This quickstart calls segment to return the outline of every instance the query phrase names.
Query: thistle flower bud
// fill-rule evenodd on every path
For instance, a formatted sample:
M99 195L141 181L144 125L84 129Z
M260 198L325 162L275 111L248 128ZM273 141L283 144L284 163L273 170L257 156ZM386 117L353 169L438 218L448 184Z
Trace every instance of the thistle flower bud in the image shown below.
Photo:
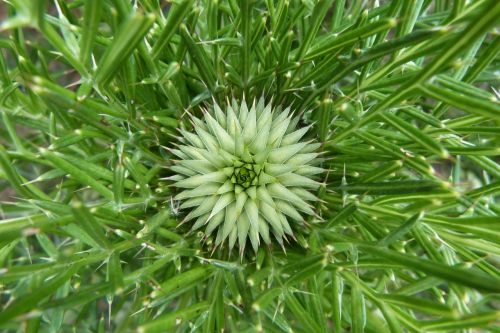
M175 199L182 200L181 209L191 209L182 222L194 221L193 230L204 227L206 237L216 232L215 247L219 246L227 240L231 250L238 241L241 256L248 238L254 250L257 251L261 238L266 245L271 243L271 233L282 247L284 239L294 236L294 229L304 221L301 214L314 215L314 211L308 201L318 200L310 191L318 188L320 183L311 178L324 170L314 165L316 161L318 144L301 141L308 128L295 130L295 123L289 107L279 112L261 98L250 106L244 100L240 105L234 100L226 106L224 111L215 103L212 112L205 111L203 119L192 117L193 131L181 130L182 142L173 153L180 158L171 168L176 174L174 186L180 190Z

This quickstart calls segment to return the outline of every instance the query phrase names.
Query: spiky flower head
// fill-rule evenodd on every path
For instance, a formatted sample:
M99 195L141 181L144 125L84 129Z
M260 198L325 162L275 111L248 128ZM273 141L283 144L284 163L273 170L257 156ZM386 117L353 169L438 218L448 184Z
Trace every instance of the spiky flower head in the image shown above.
M185 201L181 204L180 209L192 208L182 223L194 220L193 231L205 226L205 238L216 232L215 247L219 246L229 237L229 249L233 248L237 240L242 255L248 237L254 250L257 251L261 239L267 244L271 243L271 233L283 248L283 240L294 235L293 229L304 222L302 214L316 215L309 202L318 200L309 190L317 190L320 183L310 178L321 173L323 169L313 165L319 161L317 150L320 144L301 141L309 127L295 129L298 119L291 114L290 109L273 108L271 102L266 105L262 97L258 102L254 101L250 108L244 100L240 105L234 100L222 110L216 103L210 112L205 109L203 119L192 117L193 131L180 130L182 143L171 151L180 158L171 169L177 174L173 177L176 187L182 190L174 199Z

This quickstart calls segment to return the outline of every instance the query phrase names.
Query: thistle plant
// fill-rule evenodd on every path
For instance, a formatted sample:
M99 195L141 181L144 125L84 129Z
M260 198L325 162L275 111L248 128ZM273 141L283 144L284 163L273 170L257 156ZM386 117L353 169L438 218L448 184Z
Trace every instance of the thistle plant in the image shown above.
M275 112L270 102L266 107L263 97L257 104L254 100L250 108L244 100L240 105L235 100L223 110L215 103L212 114L205 110L203 122L199 118L192 117L195 134L185 130L181 130L184 143L171 152L181 158L171 169L178 174L172 177L176 180L175 186L184 190L175 197L178 200L186 200L179 208L197 207L184 217L184 221L196 219L192 229L197 230L206 224L205 237L210 236L214 230L218 230L214 249L229 237L229 250L238 240L241 257L248 237L255 252L257 252L261 237L267 245L271 244L270 232L284 249L283 240L286 236L293 237L294 233L288 219L301 223L305 222L299 211L314 217L315 213L307 201L317 201L316 197L306 189L317 189L320 184L309 177L322 173L322 168L310 164L318 163L316 150L320 145L300 141L309 128L294 129L297 118L293 118L289 108Z
M498 92L500 2L496 0L457 1L313 0L136 0L5 0L0 2L0 332L272 332L350 332L357 333L498 332L500 173L498 164L500 108Z

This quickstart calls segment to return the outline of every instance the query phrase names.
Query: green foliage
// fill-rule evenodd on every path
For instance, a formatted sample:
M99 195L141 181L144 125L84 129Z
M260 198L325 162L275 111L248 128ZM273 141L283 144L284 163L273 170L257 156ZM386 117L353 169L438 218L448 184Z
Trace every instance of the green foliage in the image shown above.
M493 323L498 322L500 212L499 130L498 71L500 2L496 0L461 1L229 0L177 0L170 3L155 0L41 1L10 0L1 2L0 46L0 331L13 332L450 332L499 331ZM212 253L213 240L191 231L190 223L179 225L186 215L173 198L177 194L169 181L179 129L193 130L187 112L200 118L202 105L263 97L274 105L294 110L298 129L311 125L306 138L321 140L325 184L315 194L320 198L296 239L284 244L285 254L275 239L269 247L261 245L256 254L247 246L243 258L223 246Z
M307 132L308 128L295 129L296 122L289 108L282 110L264 102L264 97L249 104L244 99L240 104L234 100L229 104L221 107L216 103L211 111L206 110L202 119L192 117L193 133L181 130L181 145L171 151L178 159L170 169L177 174L170 178L179 192L174 199L185 200L179 207L193 210L183 219L182 224L194 220L192 231L204 228L204 238L209 238L212 234L216 235L212 252L227 241L230 252L238 240L239 253L243 256L248 238L256 253L262 240L262 244L271 245L271 235L284 248L284 240L295 239L291 224L299 231L305 227L305 221L300 212L312 217L315 213L309 201L317 202L318 198L307 190L318 190L321 184L312 179L315 175L322 174L324 169L310 164L324 162L316 151L321 145L317 143L299 142Z

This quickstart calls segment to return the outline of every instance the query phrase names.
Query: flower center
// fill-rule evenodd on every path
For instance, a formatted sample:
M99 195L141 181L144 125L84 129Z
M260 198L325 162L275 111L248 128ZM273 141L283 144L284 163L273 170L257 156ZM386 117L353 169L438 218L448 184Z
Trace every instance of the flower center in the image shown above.
M257 185L258 178L258 174L256 171L255 164L246 163L239 167L235 167L233 174L231 178L232 183L239 185L245 188L247 188L253 185Z

